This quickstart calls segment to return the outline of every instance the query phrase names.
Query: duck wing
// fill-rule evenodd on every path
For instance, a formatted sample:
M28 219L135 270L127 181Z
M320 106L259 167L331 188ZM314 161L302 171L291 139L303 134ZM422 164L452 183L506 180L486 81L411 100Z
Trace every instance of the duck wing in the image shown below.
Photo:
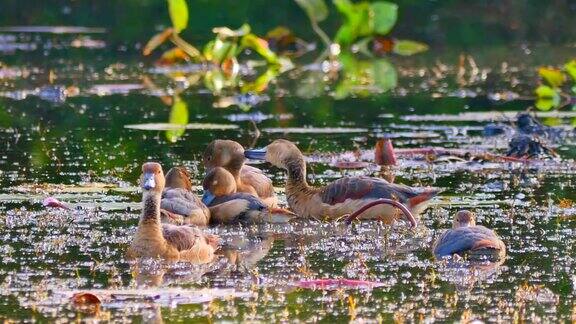
M250 185L255 189L258 196L263 198L272 197L275 195L273 184L271 179L266 176L263 171L257 168L248 165L244 165L241 170L241 176L243 182Z
M402 185L392 184L382 179L367 177L346 177L337 180L324 187L320 190L319 194L323 202L330 205L341 203L349 199L353 200L371 198L377 199L382 198L394 199L404 203L408 199L418 195L413 188Z
M196 211L200 209L206 208L204 204L199 197L192 192L185 189L179 188L169 188L164 191L162 195L161 205L161 209L164 209L170 212L184 216L190 216Z
M179 251L189 250L193 248L199 241L199 240L204 239L204 235L198 228L190 226L181 226L169 224L163 224L162 228L164 237L169 244L173 246Z
M440 258L475 250L486 249L500 250L504 248L504 244L492 230L482 226L473 226L471 227L465 227L448 230L439 237L434 244L433 250L436 257Z
M266 206L259 198L247 193L243 193L237 192L239 193L235 193L228 195L218 196L210 203L210 207L218 205L224 203L236 200L242 200L246 202L246 209L255 210L263 210L267 208Z

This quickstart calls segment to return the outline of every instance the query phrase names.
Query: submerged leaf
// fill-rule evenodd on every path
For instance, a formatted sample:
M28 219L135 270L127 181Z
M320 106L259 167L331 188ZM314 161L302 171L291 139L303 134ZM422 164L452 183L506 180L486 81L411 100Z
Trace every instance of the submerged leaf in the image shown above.
M147 56L147 55L151 54L152 51L163 43L173 34L173 30L172 28L168 28L163 31L162 32L155 35L151 38L145 46L143 50L143 55Z
M398 8L397 4L389 2L383 1L378 1L370 4L370 9L371 9L374 21L374 33L382 35L388 34L392 29L396 23L397 19Z
M328 9L324 1L325 0L295 0L296 3L305 11L311 21L320 22L326 19L328 15Z
M186 0L168 0L169 13L174 29L175 33L179 33L179 32L187 27L189 16L188 12L188 8Z
M420 42L409 40L394 40L393 45L392 51L396 54L406 56L408 56L423 52L428 50L428 45Z
M540 75L550 86L555 87L560 87L565 81L565 75L560 70L553 68L542 67L538 69L539 76Z
M186 103L178 97L174 97L174 103L171 109L169 117L169 124L181 126L180 128L166 130L166 137L168 141L173 143L177 141L185 132L185 127L188 123L189 117L188 111L188 107Z

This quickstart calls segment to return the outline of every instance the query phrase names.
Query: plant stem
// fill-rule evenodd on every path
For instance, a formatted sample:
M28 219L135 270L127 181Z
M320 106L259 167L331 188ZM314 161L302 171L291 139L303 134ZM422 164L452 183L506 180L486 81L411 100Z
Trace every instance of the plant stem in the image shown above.
M331 40L330 39L326 34L319 26L315 20L316 19L310 19L311 23L311 25L316 34L320 37L322 41L325 45L327 49L329 49L331 44Z

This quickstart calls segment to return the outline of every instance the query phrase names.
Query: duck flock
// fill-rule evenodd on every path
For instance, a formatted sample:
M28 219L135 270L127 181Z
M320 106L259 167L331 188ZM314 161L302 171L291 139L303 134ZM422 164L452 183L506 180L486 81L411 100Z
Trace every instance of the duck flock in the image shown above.
M143 163L140 182L143 193L142 200L142 211L136 233L129 247L127 254L130 259L159 258L168 261L180 261L200 264L212 262L221 243L218 236L206 233L203 229L211 225L246 225L268 223L287 223L305 219L313 219L325 221L374 221L389 225L404 220L412 227L418 226L418 217L427 207L431 199L442 191L435 188L412 187L387 181L381 178L362 176L341 178L321 187L314 187L308 184L305 157L294 143L279 138L262 149L245 150L239 143L229 140L215 140L207 146L203 156L203 162L207 171L203 181L204 192L201 199L194 192L189 173L182 167L174 167L165 174L161 165L154 162ZM506 246L494 231L475 223L475 215L469 210L460 210L454 217L453 228L446 231L436 240L431 248L436 258L467 258L499 262L505 260ZM271 180L259 169L245 164L246 159L263 160L287 172L285 190L288 208L280 206Z

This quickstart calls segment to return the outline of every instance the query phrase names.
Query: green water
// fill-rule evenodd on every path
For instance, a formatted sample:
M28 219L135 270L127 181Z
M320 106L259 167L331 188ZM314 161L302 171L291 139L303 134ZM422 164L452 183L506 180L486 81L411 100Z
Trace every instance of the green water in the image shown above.
M159 161L165 167L187 165L198 185L204 172L200 157L208 142L220 138L234 139L246 146L261 147L280 137L294 141L308 155L372 149L378 137L393 136L396 148L435 146L462 148L484 148L505 153L506 138L482 138L482 129L491 119L451 120L422 116L468 112L521 111L531 106L538 65L561 65L575 55L570 27L558 34L546 22L568 16L575 8L568 2L553 7L523 5L513 2L489 10L486 3L463 9L463 2L449 1L442 3L404 1L406 17L428 12L432 18L399 27L398 33L430 42L432 50L416 57L363 60L369 67L386 65L397 84L366 82L339 99L346 75L321 83L325 75L309 64L313 55L301 59L296 69L279 75L260 96L254 107L213 108L217 102L240 95L239 87L223 89L219 95L208 89L201 73L157 70L150 59L140 58L133 44L147 38L156 24L166 23L166 18L156 14L163 3L144 2L141 18L155 23L144 25L118 8L103 16L107 6L94 3L94 15L87 15L85 4L71 3L73 15L31 4L27 16L20 2L7 1L11 14L0 18L2 25L49 24L104 26L111 31L90 36L107 44L103 49L69 48L76 35L48 35L5 33L6 43L33 44L37 49L0 52L0 134L0 319L47 321L66 318L72 320L93 316L77 309L60 293L91 289L134 288L143 278L123 257L137 222L140 195L135 188L143 161ZM374 222L359 223L348 229L341 225L306 221L284 226L209 228L233 248L212 265L160 268L164 274L149 279L162 289L185 288L194 291L204 288L232 289L239 297L217 298L213 302L182 304L140 299L104 303L97 317L111 320L254 321L447 321L478 319L489 322L532 321L566 321L572 318L575 292L574 207L559 203L563 198L574 200L575 149L573 136L555 147L563 159L534 165L477 163L431 164L400 159L396 182L442 187L444 192L421 217L421 225L413 232L400 225L389 232ZM495 230L508 246L508 257L501 266L490 269L447 266L434 261L430 247L436 235L451 225L451 215L462 207L478 213L478 222ZM195 28L202 31L215 24L234 24L278 10L265 21L252 23L258 31L303 18L292 4L282 4L274 11L257 1L220 13L221 4L202 3L208 10ZM354 278L384 283L380 288L323 291L295 288L297 281L322 278ZM341 170L326 163L309 163L310 182L319 185L346 175L372 174L367 170ZM187 124L200 129L166 131L157 123L168 123L175 110L187 112ZM49 195L83 208L69 212L42 208L40 200ZM518 27L489 19L492 12L517 12ZM282 171L262 163L261 167L280 189L286 181ZM462 77L458 77L459 56L470 53L479 71L467 63ZM484 8L461 29L455 20L458 12L469 13ZM53 89L77 86L78 94L57 98ZM569 127L574 119L547 117L545 123ZM258 68L243 75L245 84L266 71ZM106 189L82 190L81 186L97 182L109 185ZM522 19L536 16L536 10L553 13L541 21ZM243 264L236 268L229 259L239 253ZM120 8L136 10L140 4L126 1ZM153 130L126 128L154 122ZM493 32L494 42L481 41L485 32ZM512 96L513 100L493 100L498 94ZM214 129L207 130L199 123L210 123ZM304 20L294 30L306 30ZM72 185L66 191L56 184ZM260 137L255 136L254 124L259 128ZM47 49L47 43L63 45Z

